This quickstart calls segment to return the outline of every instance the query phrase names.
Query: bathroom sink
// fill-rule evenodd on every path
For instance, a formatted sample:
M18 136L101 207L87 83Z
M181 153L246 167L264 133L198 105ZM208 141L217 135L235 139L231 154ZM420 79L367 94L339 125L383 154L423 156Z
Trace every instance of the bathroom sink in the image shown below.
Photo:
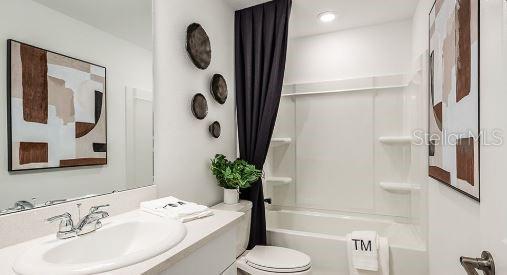
M136 211L108 219L103 220L104 226L95 232L86 235L65 240L58 240L54 236L42 238L34 241L34 247L19 257L12 268L18 274L69 274L92 274L109 271L138 263L159 255L175 246L183 240L186 235L186 227L180 222L162 218L140 211Z

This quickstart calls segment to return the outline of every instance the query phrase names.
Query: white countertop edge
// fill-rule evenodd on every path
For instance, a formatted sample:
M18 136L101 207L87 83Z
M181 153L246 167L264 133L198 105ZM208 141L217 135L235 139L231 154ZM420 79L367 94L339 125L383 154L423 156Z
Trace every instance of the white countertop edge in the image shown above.
M240 221L240 217L245 213L219 210L213 210L215 215L186 223L184 224L187 229L187 234L183 241L171 249L157 256L145 261L119 269L107 272L102 274L112 275L129 274L158 274L163 271L168 269L173 265L202 247L212 239L229 229ZM0 274L5 275L15 275L12 267L16 259L25 251L31 247L39 238L0 249ZM135 210L121 215L125 215L139 210ZM41 238L48 238L46 236Z
M134 267L138 265L151 265L151 267L145 271L143 271L143 274L148 275L152 274L157 275L168 269L176 263L188 256L205 245L211 240L228 230L239 222L244 213L219 210L214 210L214 216L208 217L203 219L190 222L185 224L187 227L187 235L182 242L172 249L148 261L132 266L130 267ZM131 271L135 272L135 270L130 270L122 269L117 271L122 274L126 271ZM149 264L153 261L155 264Z

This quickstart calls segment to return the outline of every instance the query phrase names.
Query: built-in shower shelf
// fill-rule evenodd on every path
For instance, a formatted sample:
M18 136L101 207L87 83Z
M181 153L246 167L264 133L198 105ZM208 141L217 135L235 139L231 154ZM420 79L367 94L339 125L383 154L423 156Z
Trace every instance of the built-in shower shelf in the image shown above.
M265 182L271 185L277 186L278 185L284 185L292 183L293 179L290 177L267 177Z
M310 83L288 84L283 86L283 90L282 97L294 97L305 96L337 94L351 92L377 92L381 90L397 90L402 89L408 86L408 75L402 74L396 75L382 75L369 77L346 79L344 79L333 81Z
M380 182L380 187L386 191L394 193L407 194L414 190L419 190L420 188L418 185L406 183L386 182Z
M288 137L282 137L280 138L272 138L271 141L271 145L275 147L280 146L287 145L291 143L292 141L292 139Z
M413 137L409 136L382 136L384 137L380 137L379 140L381 143L393 145L410 145L413 141Z

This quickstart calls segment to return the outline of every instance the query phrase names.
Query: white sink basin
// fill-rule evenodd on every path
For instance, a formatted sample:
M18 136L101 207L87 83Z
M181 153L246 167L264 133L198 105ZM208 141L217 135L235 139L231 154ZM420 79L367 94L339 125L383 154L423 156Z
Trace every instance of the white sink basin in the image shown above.
M180 222L161 218L138 210L127 214L114 217L103 221L104 227L87 235L66 240L57 240L54 236L42 238L34 242L34 247L19 257L12 268L18 274L28 275L35 274L51 274L55 275L62 274L68 275L77 274L93 274L109 271L141 262L161 254L175 246L183 240L186 235L186 227Z

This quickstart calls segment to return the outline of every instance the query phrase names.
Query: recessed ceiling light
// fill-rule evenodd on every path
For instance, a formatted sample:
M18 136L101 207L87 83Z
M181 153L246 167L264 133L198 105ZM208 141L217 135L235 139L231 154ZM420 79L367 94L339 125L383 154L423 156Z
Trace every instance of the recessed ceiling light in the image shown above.
M321 22L328 23L334 21L336 18L336 13L332 11L328 11L319 14L318 17Z

